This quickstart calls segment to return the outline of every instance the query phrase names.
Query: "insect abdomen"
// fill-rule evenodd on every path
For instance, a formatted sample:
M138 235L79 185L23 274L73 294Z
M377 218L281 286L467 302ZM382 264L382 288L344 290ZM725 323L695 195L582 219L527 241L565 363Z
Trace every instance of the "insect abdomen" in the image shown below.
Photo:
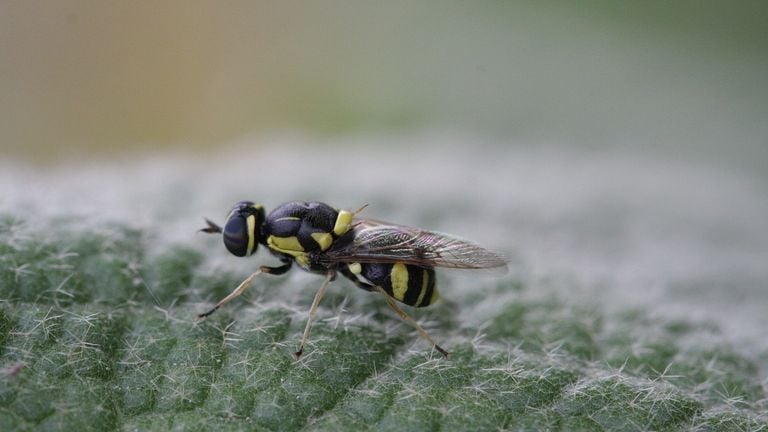
M361 276L374 285L380 286L392 297L405 304L416 307L425 307L435 302L439 297L437 289L434 269L401 263L390 264L362 263L359 269Z

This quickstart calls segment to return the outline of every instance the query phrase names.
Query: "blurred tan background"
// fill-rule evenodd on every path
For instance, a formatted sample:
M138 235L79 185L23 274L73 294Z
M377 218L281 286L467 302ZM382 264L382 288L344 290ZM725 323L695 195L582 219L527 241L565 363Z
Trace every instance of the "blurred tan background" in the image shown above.
M210 149L239 138L288 130L319 136L429 130L465 131L516 145L555 144L587 149L622 147L658 150L671 157L721 159L758 168L768 162L768 3L761 1L652 1L640 2L502 1L464 2L426 1L358 2L328 1L124 2L75 0L71 1L2 1L0 11L0 156L45 161L164 148Z

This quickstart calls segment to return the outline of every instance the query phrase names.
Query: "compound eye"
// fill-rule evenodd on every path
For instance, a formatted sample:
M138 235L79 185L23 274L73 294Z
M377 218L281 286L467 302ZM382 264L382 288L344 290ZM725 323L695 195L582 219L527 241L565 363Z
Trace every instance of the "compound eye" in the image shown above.
M223 238L226 248L233 254L239 257L249 256L256 252L258 245L258 237L264 217L263 208L248 201L241 201L234 206L227 219L223 232Z
M226 248L233 254L239 257L247 256L249 239L248 236L248 226L245 218L236 214L229 218L224 228L223 238Z

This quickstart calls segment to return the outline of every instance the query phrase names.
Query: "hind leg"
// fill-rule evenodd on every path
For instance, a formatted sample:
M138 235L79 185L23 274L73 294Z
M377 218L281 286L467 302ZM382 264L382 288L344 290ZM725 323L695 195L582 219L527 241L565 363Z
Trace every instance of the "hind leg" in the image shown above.
M442 348L437 344L434 341L422 327L404 311L397 304L395 300L385 289L380 286L371 284L367 282L360 280L355 273L351 271L348 267L341 267L339 270L342 274L358 286L358 287L367 291L377 291L383 294L387 303L398 315L402 319L415 328L423 338L429 342L432 346L446 358L449 358L449 353Z

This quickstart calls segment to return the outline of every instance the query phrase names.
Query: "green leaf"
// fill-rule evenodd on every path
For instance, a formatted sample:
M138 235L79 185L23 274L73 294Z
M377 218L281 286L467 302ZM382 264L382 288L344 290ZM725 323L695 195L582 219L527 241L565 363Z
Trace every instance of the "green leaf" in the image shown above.
M196 321L195 315L226 294L247 274L232 274L217 267L212 258L223 250L204 254L187 246L148 247L148 233L108 224L88 231L61 220L42 236L33 234L22 220L5 216L0 223L0 430L385 430L685 430L755 430L767 428L763 372L768 356L742 353L727 343L710 323L655 320L642 310L609 311L535 294L535 283L507 276L499 280L482 274L472 283L441 275L447 301L423 310L409 310L453 355L447 360L431 350L427 343L389 311L383 299L340 280L322 303L305 356L297 362L292 357L305 323L307 311L320 279L291 277L258 279L247 293L204 321Z

